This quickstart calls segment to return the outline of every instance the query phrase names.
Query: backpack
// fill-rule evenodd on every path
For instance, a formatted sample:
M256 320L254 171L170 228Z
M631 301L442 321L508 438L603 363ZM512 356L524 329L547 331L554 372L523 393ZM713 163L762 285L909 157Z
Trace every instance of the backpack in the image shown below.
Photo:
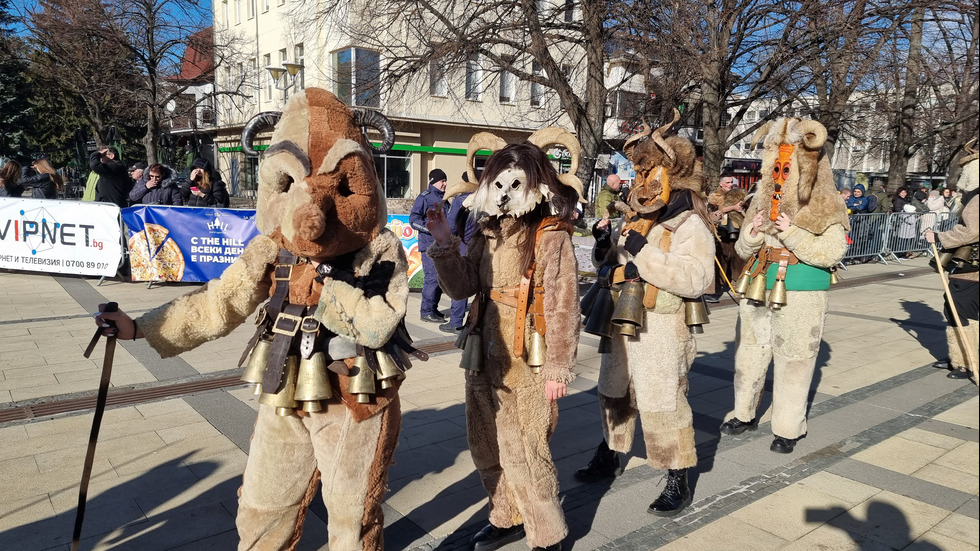
M867 198L867 204L865 212L870 213L876 212L879 204L878 198L874 194L870 194Z

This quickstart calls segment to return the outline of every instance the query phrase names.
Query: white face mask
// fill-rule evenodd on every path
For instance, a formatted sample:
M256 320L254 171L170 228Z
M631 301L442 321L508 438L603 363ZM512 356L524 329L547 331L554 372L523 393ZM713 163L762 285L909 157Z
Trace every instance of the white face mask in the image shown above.
M531 211L550 195L546 187L536 188L529 188L527 182L527 176L524 171L518 168L510 166L488 181L484 181L471 198L473 207L478 211L490 216L506 216L519 217Z

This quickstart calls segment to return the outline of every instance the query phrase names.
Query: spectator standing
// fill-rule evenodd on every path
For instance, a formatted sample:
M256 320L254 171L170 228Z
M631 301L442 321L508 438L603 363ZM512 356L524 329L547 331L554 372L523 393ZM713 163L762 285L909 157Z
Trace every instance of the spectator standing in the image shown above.
M21 177L21 165L17 162L13 160L7 160L0 170L0 196L11 197L21 197L24 191L24 187L18 183Z
M184 205L192 207L203 207L226 208L230 205L226 186L217 172L213 170L212 164L206 159L198 157L193 161L189 177L180 183L180 191Z
M943 189L941 194L944 204L944 212L953 212L957 209L955 208L956 202L956 196L952 190L948 187Z
M447 200L451 198L447 217L451 233L460 238L460 254L465 257L467 249L467 243L477 230L477 225L469 210L463 206L463 202L473 193L462 193L453 195L450 189L446 194ZM460 331L463 325L468 299L452 300L449 321L439 326L440 330L451 333L456 333ZM468 175L465 171L462 175L463 182L469 182Z
M57 199L59 192L64 192L64 181L47 159L42 157L31 164L31 175L21 181L25 190L30 189L32 198L41 199Z
M888 195L883 182L876 180L871 187L871 191L869 195L869 212L880 213L887 213L890 211L891 205Z
M622 216L619 212L611 208L614 203L620 198L620 190L622 186L622 180L617 174L611 174L607 177L606 182L596 196L595 205L595 216L606 220Z
M147 167L146 163L141 162L137 162L132 165L129 169L129 175L134 184L142 179L145 171Z
M442 324L447 321L445 317L438 309L439 302L442 294L442 290L438 282L436 270L433 260L425 253L434 240L426 225L428 209L440 208L448 215L449 206L444 204L443 200L447 182L447 174L442 170L437 168L429 172L428 187L417 196L410 213L410 225L418 231L418 245L422 260L424 279L420 312L420 316L423 321Z
M129 196L131 204L156 205L168 205L179 206L183 205L182 195L178 185L178 181L173 170L169 167L161 164L154 164L149 167L134 185Z
M99 175L96 185L95 201L113 203L124 209L127 205L128 197L132 184L125 165L119 160L117 151L110 147L93 152L89 157L89 165L92 171Z
M727 287L726 280L731 281L739 277L744 266L744 261L735 251L735 243L738 239L742 224L744 220L744 209L746 198L745 191L735 186L735 178L730 174L723 174L719 182L718 187L707 199L708 208L711 213L711 219L716 225L718 238L716 252L721 269L717 271L714 286L714 292L704 296L709 303L719 303L720 297Z

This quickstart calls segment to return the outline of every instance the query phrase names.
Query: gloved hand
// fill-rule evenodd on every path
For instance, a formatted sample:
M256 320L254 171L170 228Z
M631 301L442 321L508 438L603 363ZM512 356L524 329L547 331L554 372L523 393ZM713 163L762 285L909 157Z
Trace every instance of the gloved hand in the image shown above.
M327 263L320 263L316 269L317 274L316 281L322 284L325 278L329 278L346 283L352 286L356 286L357 282L356 278L353 272L340 268L335 265Z
M597 242L608 241L611 236L611 224L608 223L601 229L597 227L600 222L601 221L597 221L592 228L592 232L593 236Z
M640 277L637 266L632 262L628 262L624 267L624 279L628 281L631 280L636 280L640 279Z
M646 237L634 230L630 230L625 240L624 247L631 255L636 256L643 247L648 243Z

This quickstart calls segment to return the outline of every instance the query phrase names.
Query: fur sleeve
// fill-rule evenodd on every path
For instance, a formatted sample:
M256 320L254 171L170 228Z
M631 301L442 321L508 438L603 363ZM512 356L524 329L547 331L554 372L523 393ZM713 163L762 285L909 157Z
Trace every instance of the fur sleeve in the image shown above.
M761 249L764 243L765 235L761 230L755 237L751 236L751 219L746 216L747 226L742 228L738 239L735 244L735 251L743 260L747 259Z
M434 243L430 245L426 252L433 261L437 270L439 284L443 291L453 300L462 300L475 294L480 290L479 271L479 264L486 245L486 241L482 233L477 232L467 244L467 252L465 256L460 254L460 239L454 236L447 244Z
M314 315L326 328L338 334L352 339L357 343L370 348L379 348L387 342L405 315L408 295L407 262L400 240L388 230L384 230L371 243L364 254L359 253L355 259L355 267L358 277L370 277L371 270L384 262L394 263L394 271L385 293L367 297L363 290L334 279L325 279L318 306Z
M702 295L710 285L714 277L714 260L715 246L712 234L699 216L690 216L677 229L672 236L669 251L664 252L653 243L644 246L634 260L640 275L645 281L669 293L683 297L694 298Z
M779 240L804 263L817 267L828 268L839 263L844 256L847 246L845 235L845 228L840 224L833 224L820 234L815 234L796 226L791 226L787 231L778 233Z
M541 373L545 379L568 384L574 379L573 369L576 362L578 340L581 320L578 291L577 263L570 237L565 231L549 231L542 234L536 259L538 266L543 269L544 299L547 350L546 361Z
M980 237L980 196L976 196L966 205L959 215L965 224L958 224L949 231L945 232L940 232L937 234L940 244L945 248L954 248L969 244L976 243Z
M270 274L278 255L279 247L268 237L261 235L252 239L240 257L223 272L220 278L210 281L204 286L138 317L137 322L147 341L163 358L171 357L227 334L243 323L261 302L268 298L272 281Z

